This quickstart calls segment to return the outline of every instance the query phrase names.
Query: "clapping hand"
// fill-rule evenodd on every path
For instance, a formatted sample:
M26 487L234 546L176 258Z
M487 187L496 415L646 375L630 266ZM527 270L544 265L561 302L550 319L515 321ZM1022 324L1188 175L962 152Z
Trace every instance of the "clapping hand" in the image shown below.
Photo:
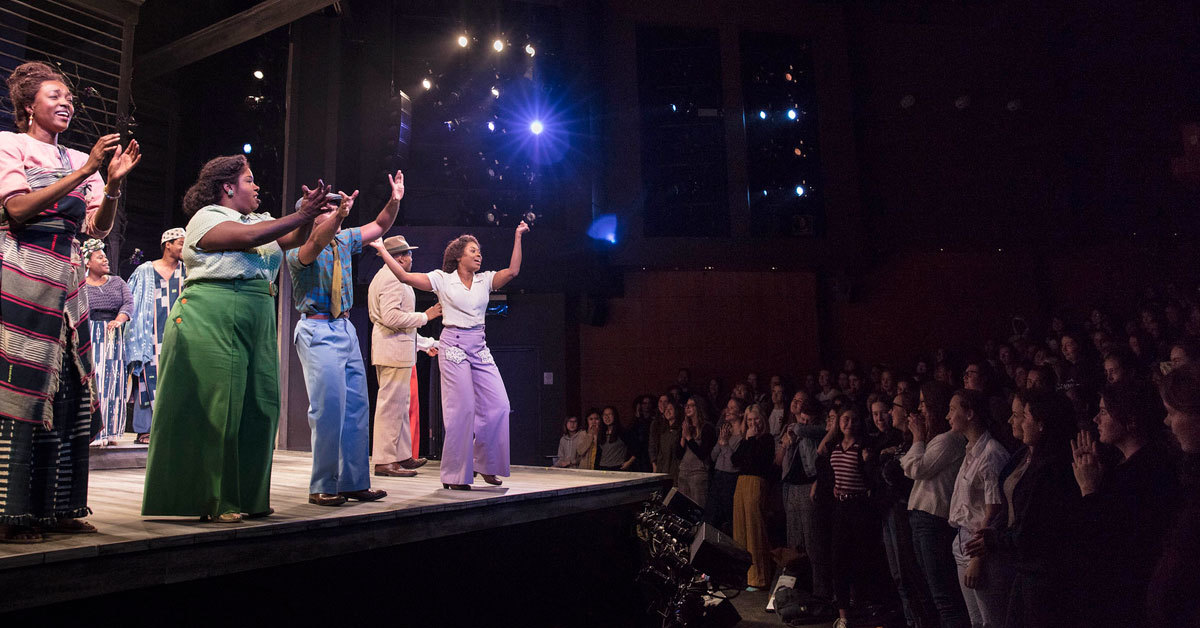
M331 187L324 184L323 180L318 180L317 186L311 189L304 185L301 187L303 197L298 212L307 219L311 220L320 214L325 212L325 198L331 189Z
M1096 442L1091 433L1085 430L1081 430L1076 439L1072 439L1071 444L1073 460L1072 466L1075 478L1083 497L1096 492L1103 476L1103 468L1100 466Z
M922 413L915 413L909 415L909 429L912 434L914 442L925 442L928 431L928 424L926 419Z
M122 149L119 144L119 135L116 135L118 142L115 146L115 151L108 167L108 184L118 185L131 170L139 163L141 158L140 147L137 140L131 140L127 148Z
M81 170L88 173L89 175L98 171L107 155L118 150L119 146L120 135L115 133L99 137L89 153L88 158ZM132 148L133 142L130 143Z

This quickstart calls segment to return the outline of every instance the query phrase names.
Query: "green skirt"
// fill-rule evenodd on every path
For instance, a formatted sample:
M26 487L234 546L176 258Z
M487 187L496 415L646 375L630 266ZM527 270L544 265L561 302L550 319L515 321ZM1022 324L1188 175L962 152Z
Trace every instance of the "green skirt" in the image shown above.
M275 301L265 280L196 281L185 288L170 312L160 357L158 389L153 416L142 515L218 515L226 513L260 513L268 510L272 457L280 412Z

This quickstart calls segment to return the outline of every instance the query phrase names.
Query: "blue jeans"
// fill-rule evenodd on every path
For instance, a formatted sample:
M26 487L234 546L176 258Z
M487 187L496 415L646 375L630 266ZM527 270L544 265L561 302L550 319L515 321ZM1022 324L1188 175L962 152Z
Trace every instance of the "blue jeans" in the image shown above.
M918 510L910 510L909 515L914 549L919 567L924 575L942 628L970 628L970 622L957 577L957 568L952 551L952 543L955 537L955 531L944 518Z
M885 511L883 519L883 537L891 576L901 601L907 626L933 627L938 623L933 619L936 615L924 577L917 564L908 512L903 504L896 504Z

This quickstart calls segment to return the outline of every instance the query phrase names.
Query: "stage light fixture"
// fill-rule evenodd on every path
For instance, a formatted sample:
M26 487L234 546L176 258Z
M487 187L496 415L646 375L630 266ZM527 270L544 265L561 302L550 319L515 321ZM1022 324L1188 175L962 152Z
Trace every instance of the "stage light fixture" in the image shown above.
M422 80L422 87L426 90L430 90L432 87L432 82L427 78L426 78Z
M678 110L677 105L675 104L671 104L670 107L672 112L677 112Z
M766 111L761 109L758 113L759 118L763 120L767 119L768 116Z
M544 127L543 123L539 120L533 120L530 125L530 130L534 135L539 135L544 131Z
M527 44L524 49L526 53L531 57L535 56L536 51L532 44Z
M797 118L797 111L794 109L789 109L787 112L787 116L789 120L796 120Z
M250 154L252 151L252 145L249 143L245 143L242 148L244 154Z
M496 127L495 128L495 124L492 120L487 122L487 127L490 132L494 132Z
M496 87L492 87L490 91L493 97L498 98L499 98L500 94L500 90Z
M531 209L523 214L522 218L527 224L532 226L536 221L538 217L532 210L532 205Z
M802 185L797 185L795 189L795 194L799 197L803 197L806 192L806 188Z
M255 69L253 73L254 78L261 80L263 79L265 75L264 74L262 70L259 70Z
M465 35L460 35L457 40L458 45L463 48L467 47L469 43L469 38Z
M502 40L496 39L493 43L493 47L496 52L501 52L504 50L505 44Z
M767 195L768 197L768 190L764 189L763 191L762 189L762 196L766 197Z

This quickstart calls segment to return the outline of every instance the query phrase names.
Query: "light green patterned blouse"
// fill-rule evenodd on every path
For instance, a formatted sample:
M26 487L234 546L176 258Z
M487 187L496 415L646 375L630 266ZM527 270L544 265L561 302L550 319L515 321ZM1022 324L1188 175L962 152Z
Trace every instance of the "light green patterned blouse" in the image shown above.
M244 215L235 210L218 205L209 205L198 210L187 225L182 255L182 259L187 269L186 285L198 280L231 279L261 279L274 282L283 259L283 250L273 241L252 249L205 251L199 247L199 242L210 229L222 222L237 221L247 225L275 219L266 213L252 213Z

